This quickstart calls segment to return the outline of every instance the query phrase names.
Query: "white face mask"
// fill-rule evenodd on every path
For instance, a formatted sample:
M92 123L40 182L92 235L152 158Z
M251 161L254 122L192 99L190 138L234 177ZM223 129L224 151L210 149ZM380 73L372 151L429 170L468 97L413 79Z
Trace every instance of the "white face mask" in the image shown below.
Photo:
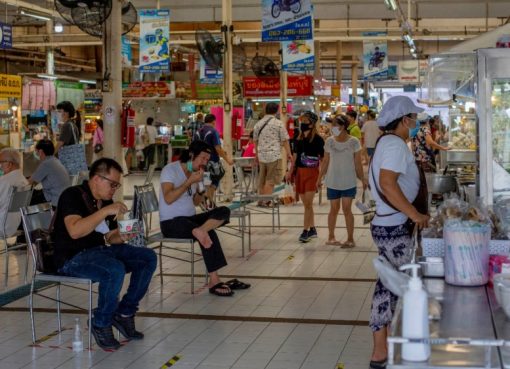
M63 112L57 112L57 123L65 123L63 119Z
M340 135L341 133L341 131L339 127L335 126L333 127L332 127L331 131L333 135L334 137L335 135L335 137Z

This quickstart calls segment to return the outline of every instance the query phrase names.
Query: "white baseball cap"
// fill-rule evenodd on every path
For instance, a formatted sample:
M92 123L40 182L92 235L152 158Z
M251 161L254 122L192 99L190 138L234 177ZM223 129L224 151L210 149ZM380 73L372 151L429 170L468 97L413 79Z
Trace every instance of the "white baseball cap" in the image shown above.
M414 113L418 114L424 111L424 109L416 106L410 98L406 96L394 96L387 100L382 109L377 120L378 127L384 127L393 121L406 115Z

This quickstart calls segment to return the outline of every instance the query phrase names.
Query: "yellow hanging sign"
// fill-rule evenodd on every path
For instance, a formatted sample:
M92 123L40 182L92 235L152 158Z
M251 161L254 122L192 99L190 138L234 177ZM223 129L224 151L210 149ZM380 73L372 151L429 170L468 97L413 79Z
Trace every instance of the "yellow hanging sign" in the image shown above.
M0 98L16 98L21 99L22 93L22 77L13 75L0 74Z

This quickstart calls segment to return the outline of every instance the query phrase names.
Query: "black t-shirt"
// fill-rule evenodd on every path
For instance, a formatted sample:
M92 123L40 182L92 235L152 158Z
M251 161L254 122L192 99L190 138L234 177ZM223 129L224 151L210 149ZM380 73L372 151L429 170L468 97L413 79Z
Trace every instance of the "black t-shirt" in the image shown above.
M72 239L68 232L64 222L65 217L71 215L78 215L84 218L92 214L98 210L96 202L93 197L87 181L85 181L82 185L70 187L63 191L59 199L55 218L53 238L55 242L55 252L54 257L57 268L61 268L65 262L73 257L80 252L86 249L95 247L105 245L104 237L102 233L94 231L83 237L76 239ZM117 222L113 220L114 216L110 216L105 219L108 228L112 230L117 228ZM104 207L113 203L113 201L102 201L102 206Z
M303 139L296 139L294 142L294 149L297 157L296 160L296 167L318 167L320 158L321 160L324 156L324 141L321 136L316 134L310 143L309 137L303 137Z
M79 138L79 131L78 129L72 121L67 121L61 128L60 137L59 135L59 140L62 141L64 146L76 144L75 139Z

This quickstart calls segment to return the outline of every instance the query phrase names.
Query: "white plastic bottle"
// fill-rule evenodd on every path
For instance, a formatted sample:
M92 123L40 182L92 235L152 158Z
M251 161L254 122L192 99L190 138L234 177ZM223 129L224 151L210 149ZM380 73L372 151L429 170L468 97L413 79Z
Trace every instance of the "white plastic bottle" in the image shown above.
M79 318L75 318L75 324L73 337L72 348L74 352L82 352L83 350L83 345L82 332Z
M422 281L418 276L417 272L421 265L415 264L407 264L400 267L400 270L412 269L412 276L409 281L408 288L403 297L402 335L405 338L429 338L428 301L427 294L423 287ZM407 361L412 361L417 362L426 361L430 356L430 345L425 343L404 343L402 346L402 358Z

